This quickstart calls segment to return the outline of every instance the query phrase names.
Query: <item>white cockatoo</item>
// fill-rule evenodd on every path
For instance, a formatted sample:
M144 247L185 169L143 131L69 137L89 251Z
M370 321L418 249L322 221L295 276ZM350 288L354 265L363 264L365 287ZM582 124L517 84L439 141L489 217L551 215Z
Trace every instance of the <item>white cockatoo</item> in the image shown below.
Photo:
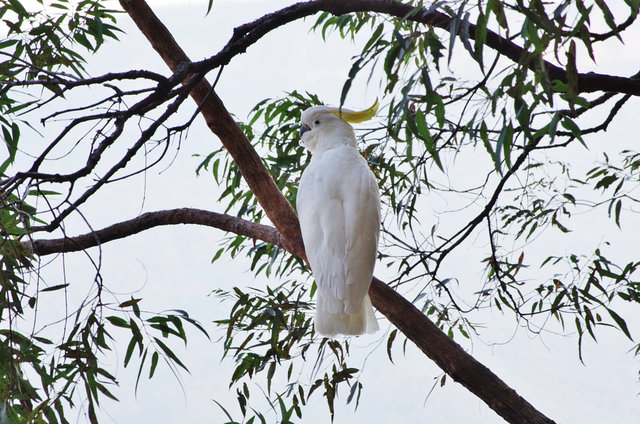
M333 107L315 106L304 111L301 118L300 143L311 152L312 157L300 180L297 197L297 208L306 254L318 287L315 317L315 330L323 336L356 335L375 332L379 329L368 293L376 260L380 225L380 202L377 182L366 161L358 151L354 131L349 122L356 123L371 119L375 114L379 105L377 100L371 108L357 112Z

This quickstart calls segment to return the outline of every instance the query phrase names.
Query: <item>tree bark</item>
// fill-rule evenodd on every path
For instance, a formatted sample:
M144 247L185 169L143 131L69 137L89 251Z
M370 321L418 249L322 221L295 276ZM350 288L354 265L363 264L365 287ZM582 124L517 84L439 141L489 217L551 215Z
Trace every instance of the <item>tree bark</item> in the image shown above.
M25 242L25 247L34 254L41 256L57 253L75 252L98 246L110 241L127 237L158 226L185 224L192 224L213 227L224 231L257 239L276 245L284 247L285 244L279 232L275 228L241 219L225 214L190 208L176 209L145 213L133 219L115 224L97 231L74 237L68 237L57 239L44 239Z
M423 314L412 304L379 280L374 279L370 291L373 304L382 313L399 329L456 381L461 383L480 398L497 413L510 423L553 423L489 370L470 356L457 344L443 333ZM296 256L306 258L296 215L291 206L278 189L266 168L246 137L207 82L203 80L192 93L209 127L220 139L231 155L268 216L282 235L280 245ZM170 68L175 71L181 63L190 63L189 59L166 28L143 0L121 0L122 6ZM332 1L308 2L335 7L333 13L343 13L351 10L345 5L363 3L384 3L391 5L398 3L393 1L378 2ZM237 31L235 37L247 37Z

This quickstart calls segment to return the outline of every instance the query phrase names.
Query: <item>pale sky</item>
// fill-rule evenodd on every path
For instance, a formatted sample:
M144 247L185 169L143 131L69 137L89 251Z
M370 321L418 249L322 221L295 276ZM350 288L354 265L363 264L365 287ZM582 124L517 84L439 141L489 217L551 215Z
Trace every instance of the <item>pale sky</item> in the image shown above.
M546 334L535 339L497 311L486 311L480 316L485 324L481 341L465 345L473 355L543 413L558 423L635 423L640 413L638 373L640 362L628 351L633 345L615 330L599 331L599 345L585 339L583 351L585 366L578 361L576 338ZM102 275L124 301L130 292L143 299L143 309L160 311L171 308L184 309L212 330L211 320L223 318L230 305L221 305L208 295L213 289L263 284L278 285L278 281L252 277L248 261L223 259L212 265L210 261L224 235L215 229L182 226L156 229L103 246ZM351 363L358 368L367 360L360 378L364 386L359 408L354 414L352 405L345 405L347 393L342 393L336 404L336 423L398 423L411 422L444 423L470 422L484 424L504 422L477 398L450 380L427 396L442 372L410 343L404 356L397 341L392 365L387 358L385 345L389 324L381 318L381 333L355 340ZM309 22L297 22L268 35L225 68L217 90L229 110L242 119L258 101L294 90L315 92L327 103L336 104L353 55L361 49L348 41L332 40L324 44L317 34L308 34ZM216 399L240 417L234 393L227 388L233 365L229 359L221 362L222 350L216 341L221 333L213 334L212 343L192 330L187 349L174 346L192 372L180 376L182 387L161 363L153 380L142 379L136 398L133 392L136 368L121 368L127 340L109 365L119 364L120 388L114 392L122 400L118 403L104 399L101 413L105 423L153 422L157 423L224 422L225 416L211 399ZM194 207L222 212L224 207L216 202L218 189L207 172L196 179L195 170L199 160L191 155L208 153L220 145L198 118L171 167L158 174L162 167L122 184L108 185L84 210L95 229L142 212L180 207ZM206 18L204 2L164 0L150 3L193 61L215 54L231 34L232 28L292 2L280 1L215 1L212 13ZM120 36L122 43L111 43L89 59L88 68L93 74L133 69L148 69L167 74L165 66L125 15L120 16L119 25L128 32ZM607 135L597 135L605 143L626 139L637 146L637 140L631 140L639 106L637 101L626 109ZM66 278L73 284L89 287L94 273L83 254L66 255ZM637 67L638 53L631 57L611 51L598 56L598 70L627 74L620 69ZM301 422L313 424L330 422L325 400L319 392L304 410ZM359 82L348 98L354 108L369 105L378 94L376 83L367 88ZM43 269L52 278L61 278L59 261ZM633 335L637 335L638 311L626 316ZM87 229L77 221L67 226L70 234L84 233ZM580 158L587 164L593 161L597 148ZM640 39L627 36L628 44ZM634 234L626 242L633 243Z

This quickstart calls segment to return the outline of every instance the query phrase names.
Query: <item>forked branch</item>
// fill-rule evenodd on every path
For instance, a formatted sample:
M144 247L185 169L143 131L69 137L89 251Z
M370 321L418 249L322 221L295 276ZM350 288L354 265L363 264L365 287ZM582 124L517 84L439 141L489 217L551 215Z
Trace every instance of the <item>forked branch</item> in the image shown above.
M244 220L225 214L190 208L182 208L145 213L133 219L115 224L97 231L74 237L68 237L57 239L44 239L29 241L24 244L27 249L37 255L42 256L59 253L75 252L98 246L111 241L124 238L158 226L186 224L207 226L217 228L224 231L257 239L279 246L283 244L281 236L275 228L268 226Z

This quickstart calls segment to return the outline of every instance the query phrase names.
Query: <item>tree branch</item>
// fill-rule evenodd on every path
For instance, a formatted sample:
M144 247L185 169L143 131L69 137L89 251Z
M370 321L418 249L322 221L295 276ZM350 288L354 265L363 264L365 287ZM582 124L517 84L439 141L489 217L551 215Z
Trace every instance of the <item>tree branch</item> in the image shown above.
M451 25L456 23L456 19L434 9L420 8L397 1L381 0L313 0L315 1L300 2L264 16L254 21L236 28L229 42L219 53L203 61L191 63L186 67L193 72L206 72L217 67L228 64L233 57L246 51L248 47L255 43L267 33L291 22L323 11L338 15L356 12L374 12L381 13L401 19L406 19L449 31ZM578 92L613 92L640 95L640 80L636 76L624 77L590 72L576 74ZM517 64L529 53L525 49L487 28L485 44ZM558 80L564 83L568 82L568 75L565 69L546 60L541 60L551 81ZM468 29L469 38L475 38L476 25L469 22ZM540 66L538 61L529 61L527 67L531 70L535 70Z
M304 251L298 220L292 206L280 192L275 182L237 123L230 114L209 83L204 79L192 90L191 95L198 105L209 128L218 137L233 159L270 220L284 237L284 243L293 251ZM177 43L169 31L156 16L144 0L121 0L120 3L165 62L173 72L179 70L181 65L191 63L190 59Z
M498 183L491 197L481 212L455 234L444 241L441 246L436 249L431 255L439 253L434 272L438 270L445 257L450 253L465 240L484 219L488 217L491 211L496 204L508 180L513 176L528 157L531 152L537 147L540 138L531 140L524 148L522 152L513 164L502 177ZM450 246L445 248L446 244Z
M127 151L118 162L107 171L91 186L48 224L41 227L31 227L32 231L54 231L66 217L75 210L113 177L119 170L123 169L127 164L164 123L172 115L177 111L180 106L188 96L188 92L180 94L172 103L168 105L163 113L157 118L142 132L140 137ZM122 133L123 122L109 138L105 138L101 144L107 143L108 139L115 135L114 140ZM132 108L126 113L131 114ZM89 159L94 156L93 153Z
M477 362L458 345L445 335L423 314L412 304L379 280L374 279L370 292L374 306L381 312L456 381L462 384L483 400L502 417L513 423L549 423L553 422L535 409L489 370ZM276 186L268 171L244 134L228 112L219 98L212 90L210 85L204 81L192 91L192 96L200 107L210 129L218 136L233 158L250 187L268 216L283 236L281 247L302 258L305 254L296 214L291 206ZM172 70L176 70L181 63L189 63L189 59L173 38L168 30L159 20L143 0L120 0L123 7ZM335 13L345 13L347 5L358 5L373 4L391 6L401 3L386 1L355 1L347 2L334 0L303 3L299 5L332 6ZM251 40L246 31L248 27L234 34L235 38ZM256 39L262 36L253 29Z
M189 208L182 208L145 213L136 218L115 224L98 231L74 237L66 237L58 239L37 240L25 242L25 247L34 254L41 256L58 253L74 252L101 245L107 242L127 237L158 226L185 224L192 224L213 227L224 231L262 240L269 243L280 246L284 244L279 232L275 228L268 226L240 219L230 215L217 213L204 210Z
M383 282L374 277L369 293L373 304L382 313L447 374L481 399L492 409L509 423L516 424L552 424L555 422L535 409L532 405L519 395L488 368L476 360L459 345L442 331L422 312Z

